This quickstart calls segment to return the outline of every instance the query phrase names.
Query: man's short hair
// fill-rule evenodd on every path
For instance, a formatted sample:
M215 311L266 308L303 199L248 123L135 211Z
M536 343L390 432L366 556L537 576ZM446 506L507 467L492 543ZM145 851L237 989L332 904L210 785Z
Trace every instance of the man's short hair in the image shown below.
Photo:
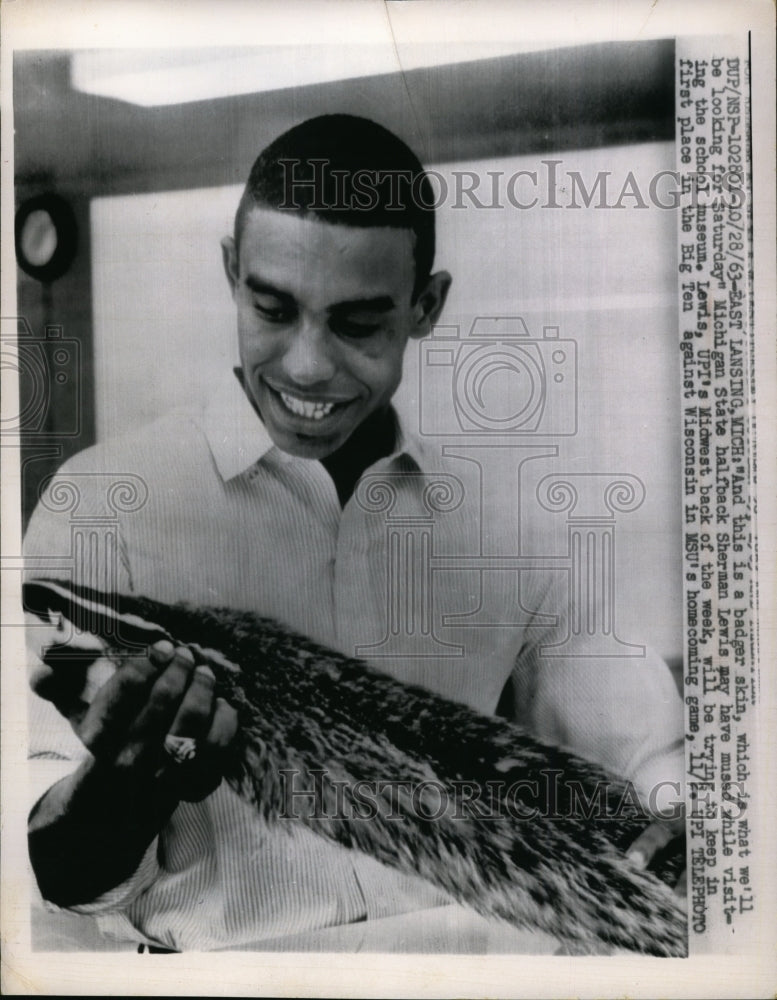
M293 127L278 137L259 154L251 171L235 217L235 242L238 248L246 216L256 206L306 215L311 214L327 222L358 227L386 227L410 229L414 235L415 284L413 298L419 294L431 273L435 251L434 196L430 182L418 158L404 142L387 129L369 119L345 114L317 116Z

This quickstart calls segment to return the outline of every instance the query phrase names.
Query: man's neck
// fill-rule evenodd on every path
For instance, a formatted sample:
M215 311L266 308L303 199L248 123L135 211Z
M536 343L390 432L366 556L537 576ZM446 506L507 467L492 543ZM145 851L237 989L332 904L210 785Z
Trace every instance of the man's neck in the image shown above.
M398 428L395 414L391 407L387 408L371 415L351 436L341 448L321 461L334 483L342 508L348 502L359 479L365 470L380 459L389 455L396 449Z
M341 448L321 461L334 483L341 506L344 507L352 495L356 484L365 470L380 459L389 455L395 450L398 436L398 424L393 408L389 406L373 414L356 430ZM242 369L237 367L232 370L261 420L261 415L246 389Z

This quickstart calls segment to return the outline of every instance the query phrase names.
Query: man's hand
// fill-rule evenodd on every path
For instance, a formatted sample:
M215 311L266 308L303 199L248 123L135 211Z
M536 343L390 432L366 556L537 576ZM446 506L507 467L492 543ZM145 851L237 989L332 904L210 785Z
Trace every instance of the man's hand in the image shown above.
M31 811L29 830L31 859L44 895L63 906L85 901L120 883L135 870L146 849L181 800L199 801L215 790L220 782L225 751L237 732L237 714L223 699L214 697L215 678L207 666L197 666L190 650L160 641L145 656L126 660L99 689L89 705L82 700L75 685L83 683L83 677L71 680L62 673L68 669L66 662L37 672L30 683L65 715L91 755L76 772L52 788ZM196 740L194 758L178 763L164 749L167 734Z
M207 666L197 666L190 650L163 641L150 648L148 658L127 660L100 689L91 704L73 728L99 764L124 776L134 776L135 780L156 781L178 799L199 801L215 790L221 779L221 760L237 729L237 713L221 698L214 698L215 677ZM197 744L195 758L178 764L164 751L164 739L168 735L193 738Z

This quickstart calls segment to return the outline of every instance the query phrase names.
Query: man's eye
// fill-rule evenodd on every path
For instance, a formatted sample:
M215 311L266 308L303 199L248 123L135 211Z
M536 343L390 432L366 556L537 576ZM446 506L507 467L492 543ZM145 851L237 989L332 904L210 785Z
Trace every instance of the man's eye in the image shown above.
M276 300L264 300L254 299L253 305L256 312L265 320L272 323L281 323L290 321L293 317L293 310L286 306L281 304Z
M333 318L330 322L330 326L335 334L355 339L366 338L371 336L378 332L381 328L381 324L376 322L358 321L345 318Z

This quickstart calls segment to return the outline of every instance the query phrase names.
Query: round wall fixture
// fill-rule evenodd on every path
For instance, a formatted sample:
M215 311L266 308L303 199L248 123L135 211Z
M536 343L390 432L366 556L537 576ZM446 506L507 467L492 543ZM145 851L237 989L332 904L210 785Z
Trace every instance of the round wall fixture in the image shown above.
M62 276L72 264L77 248L77 224L71 207L64 199L52 192L28 199L17 210L15 220L15 245L18 264L27 274L43 282L50 282Z

